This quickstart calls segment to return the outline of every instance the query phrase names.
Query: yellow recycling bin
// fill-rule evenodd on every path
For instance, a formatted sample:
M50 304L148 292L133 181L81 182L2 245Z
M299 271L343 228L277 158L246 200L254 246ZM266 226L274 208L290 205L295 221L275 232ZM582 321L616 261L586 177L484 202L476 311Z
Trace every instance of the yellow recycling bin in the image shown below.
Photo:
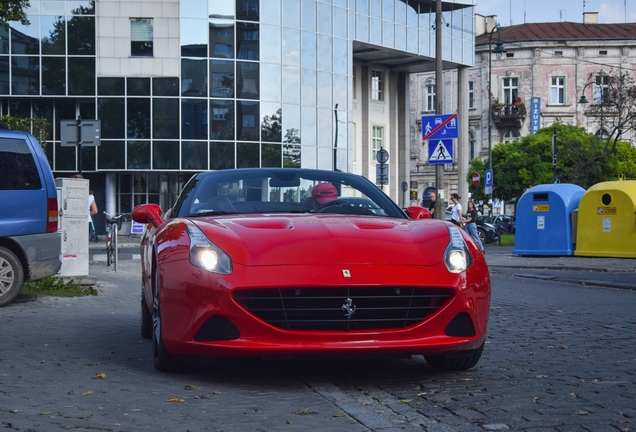
M588 189L579 202L576 242L574 256L636 258L636 181L612 181L599 183Z

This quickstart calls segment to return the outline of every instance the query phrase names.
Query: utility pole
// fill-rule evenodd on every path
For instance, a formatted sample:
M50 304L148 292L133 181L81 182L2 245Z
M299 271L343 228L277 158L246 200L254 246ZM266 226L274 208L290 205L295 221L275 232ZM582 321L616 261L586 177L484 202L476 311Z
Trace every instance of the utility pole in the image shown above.
M436 63L435 82L436 114L443 114L443 104L442 49L442 0L436 0L435 39L436 37L435 48L435 57ZM444 202L440 193L443 186L444 178L444 164L436 164L435 185L437 192L437 199L435 207L434 216L437 219L445 219L445 213Z

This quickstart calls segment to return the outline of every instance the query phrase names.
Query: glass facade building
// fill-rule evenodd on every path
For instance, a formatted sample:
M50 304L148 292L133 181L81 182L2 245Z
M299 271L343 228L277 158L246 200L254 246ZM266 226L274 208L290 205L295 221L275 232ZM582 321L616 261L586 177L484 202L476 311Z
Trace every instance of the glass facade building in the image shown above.
M435 46L435 0L191 0L135 1L113 0L31 0L28 12L29 26L11 22L9 28L0 27L0 115L43 118L50 123L47 155L56 177L82 172L109 212L127 213L141 202L155 202L167 209L185 180L196 171L248 167L303 167L356 171L354 151L365 135L354 132L371 125L354 125L365 89L356 96L355 85L369 82L368 99L379 90L371 91L371 79L354 77L355 64L387 73L381 95L408 94L408 80L390 79L391 74L405 74L434 68ZM444 1L443 58L446 67L474 64L474 0ZM62 146L60 140L60 120L81 118L101 120L101 146L82 146L80 159L77 146ZM388 101L387 118L393 102Z

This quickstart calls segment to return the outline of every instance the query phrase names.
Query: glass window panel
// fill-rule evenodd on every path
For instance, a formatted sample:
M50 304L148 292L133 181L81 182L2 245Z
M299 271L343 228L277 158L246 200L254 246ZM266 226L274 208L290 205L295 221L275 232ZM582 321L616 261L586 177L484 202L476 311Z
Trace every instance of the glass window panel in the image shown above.
M382 45L382 23L379 19L375 19L371 18L370 21L370 42L377 45Z
M261 167L282 167L282 148L281 144L261 144Z
M328 108L332 107L332 95L333 91L332 78L332 74L328 72L318 72L318 81L317 85L318 105L319 107Z
M309 69L302 69L302 79L301 83L302 87L301 90L302 104L307 105L316 106L316 71Z
M180 11L180 17L193 18L204 17L208 15L208 0L189 0L187 1L179 1Z
M395 26L393 22L383 21L383 45L386 47L395 47Z
M316 69L317 37L316 33L303 31L302 34L302 60L301 65L306 68Z
M260 57L262 62L281 63L281 27L275 26L261 25L261 47L266 47L268 48L260 51Z
M246 21L259 21L259 0L236 0L236 19Z
M330 148L317 148L317 169L332 170L334 169L333 160L333 150Z
M55 143L55 165L53 168L54 171L77 171L77 155L75 146L62 146L58 143Z
M234 58L234 24L223 21L211 21L209 25L209 57L216 58L227 58L231 59Z
M334 110L334 147L341 148L348 148L348 126L348 111L337 109L339 110ZM343 169L342 164L339 168Z
M335 7L333 9L333 18L334 22L333 29L333 35L337 37L344 38L348 38L347 27L347 13L346 9Z
M202 19L194 19L182 18L180 21L180 33L181 55L184 57L207 57L208 53L208 33L209 31L208 20Z
M281 104L271 103L261 103L260 108L260 113L262 117L261 126L261 141L268 142L282 142L282 137L281 129L282 127L282 109Z
M11 69L12 80L11 93L14 95L39 95L40 73L39 57L13 56L11 59L12 68ZM7 71L7 80L6 84L7 92L2 94L8 94L8 61L6 69L2 68L2 69ZM10 57L3 57L8 60Z
M348 73L348 41L344 39L334 38L333 41L334 45L333 58L333 70L335 73L346 74Z
M141 138L150 139L150 98L127 98L127 138Z
M153 138L166 139L179 139L179 100L175 98L171 99L165 98L152 98Z
M394 0L383 0L384 9L383 12L383 19L392 22L396 21L395 20L395 4Z
M67 0L67 10L69 14L76 15L95 15L95 0L79 0L75 1Z
M259 60L259 42L260 38L259 29L259 24L255 23L236 23L236 47L237 51L236 56L237 59L252 60Z
M333 106L338 105L339 110L348 110L348 77L344 75L333 74Z
M29 16L30 24L25 26L17 22L11 22L11 50L12 54L40 54L40 16L35 16ZM9 47L8 28L0 27L0 37L2 38L0 44L0 53L5 54L9 53L8 49Z
M317 130L318 134L318 147L333 147L333 125L335 116L333 109L318 108L318 126Z
M160 169L179 169L179 142L161 141L153 141L153 153L152 157L153 165L153 169L157 170Z
M283 152L282 156L283 158L283 168L301 168L301 146L292 144L283 144L282 148Z
M125 96L125 78L104 78L98 77L98 94L102 95Z
M267 0L263 5L263 11L261 12L260 23L280 24L281 6L281 0Z
M153 18L130 18L130 25L131 56L149 57L153 56Z
M259 63L251 62L237 62L237 87L236 89L238 98L249 99L259 99L259 87L260 83L259 72Z
M127 147L127 169L150 169L150 141L129 141Z
M82 154L82 165L80 168L83 170L92 171L96 170L96 146L84 146L81 148Z
M179 83L178 78L165 78L155 77L152 81L152 92L153 96L179 96Z
M301 138L303 146L316 146L316 129L317 131L316 108L313 106L301 106Z
M210 102L210 138L218 140L235 140L235 119L234 100L228 100L212 99Z
M283 6L282 10L283 22L285 26L298 28L300 25L300 1L296 0L283 0Z
M97 150L98 154L98 167L100 170L117 169L125 169L125 143L122 141L108 141L102 140ZM123 108L122 113L123 115Z
M406 3L404 0L400 0L400 1L395 2L395 21L397 24L406 25L406 7L407 9Z
M237 168L255 168L259 167L260 157L259 153L260 151L260 147L258 143L237 143Z
M332 5L323 3L317 3L318 14L317 18L318 24L318 33L320 33L328 35L332 35Z
M181 92L182 96L198 96L205 97L208 91L207 86L208 79L207 78L207 60L201 59L202 60L182 59L181 62Z
M300 31L284 27L283 30L283 41L282 48L283 64L288 65L296 66L300 66L300 52L301 48L300 43Z
M95 95L95 57L68 57L68 95Z
M369 15L374 18L381 19L382 17L382 2L377 0L370 0L369 6Z
M125 99L121 98L98 98L98 117L101 121L101 138L125 138ZM122 162L121 168L123 168L123 164Z
M407 9L406 13L407 17L407 25L411 27L418 27L419 9L419 0L408 0L406 8Z
M67 22L68 34L68 55L95 55L95 17L74 16Z
M46 132L48 133L49 137L53 137L53 101L42 101L38 100L33 102L33 117L38 118L46 119L49 123L46 128ZM90 118L96 118L95 116Z
M19 99L15 100L11 100L9 103L9 111L11 116L18 117L22 117L27 118L31 116L31 105L30 100L26 99ZM74 119L75 108L74 104L66 103L61 107L68 109L60 111L69 116L60 118L67 118ZM6 108L6 102L2 104Z
M8 27L0 26L0 54L9 54L9 32L10 28ZM35 38L35 46L37 50L36 54L39 53L39 37L34 37L34 38L26 38L31 39L32 43ZM39 26L36 26L35 29L38 33L39 36Z
M66 5L65 1L52 1L46 0L41 3L41 8L40 12L44 15L65 15L66 11Z
M359 14L368 15L369 13L369 0L356 0L356 12Z
M233 19L235 15L235 0L208 0L208 13L211 18L216 18Z
M302 0L302 26L303 30L316 32L316 17L317 13L316 8L316 0Z
M181 146L182 154L182 163L181 170L208 170L208 162L209 158L208 153L208 142L183 142Z
M259 141L260 124L259 103L257 102L237 101L237 140L250 141Z
M317 169L317 148L313 146L311 147L301 146L301 168Z
M261 71L260 75L261 85L260 84L261 93L260 100L281 102L281 65L261 63Z
M361 15L356 15L356 36L358 40L364 42L368 42L369 38L369 17Z
M210 170L233 169L235 166L235 144L232 142L210 142Z
M93 119L97 118L96 115L95 98L86 98L84 99L80 99L79 106L79 112L82 118L87 119Z
M419 40L419 54L422 55L428 55L432 52L431 43L431 35L429 31L428 31L423 30L419 32L420 39Z
M301 69L296 67L291 67L283 67L283 77L282 81L284 84L282 88L283 102L298 104L300 104L300 96L301 92L300 81L300 73Z
M417 28L407 27L407 34L406 41L407 43L406 50L412 53L417 53L418 51L418 32Z
M234 61L224 60L210 60L210 96L230 98L234 97Z
M208 118L207 99L182 99L181 103L182 123L181 139L207 139L208 133Z
M42 57L42 95L65 95L66 91L66 65L64 57Z
M127 93L130 97L132 95L135 96L150 96L150 78L127 78Z
M42 51L43 54L66 54L66 23L64 17L43 16L41 17Z
M284 104L283 109L284 115L282 119L283 139L283 143L296 144L301 144L300 135L300 110L298 105L290 105Z

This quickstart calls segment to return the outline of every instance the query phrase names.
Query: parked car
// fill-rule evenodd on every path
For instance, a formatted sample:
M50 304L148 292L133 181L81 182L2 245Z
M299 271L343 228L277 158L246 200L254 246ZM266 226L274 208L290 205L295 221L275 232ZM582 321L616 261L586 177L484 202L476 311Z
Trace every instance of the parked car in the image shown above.
M484 222L488 223L492 225L497 229L499 233L504 234L515 234L516 230L516 221L515 216L508 215L502 214L488 216L487 215L479 216L478 220L480 219Z
M498 241L499 239L499 235L497 229L490 223L484 221L482 216L478 216L475 222L478 234L482 244L485 244ZM450 221L452 213L450 211L446 211L446 220Z
M0 306L6 305L14 299L25 281L33 281L57 274L61 267L61 237L58 231L58 212L56 187L50 167L40 144L32 135L22 132L0 129L0 200L2 207L0 214Z
M184 357L323 355L423 355L431 367L441 370L465 370L477 364L484 348L490 300L490 277L485 259L467 233L450 223L429 218L431 213L416 205L404 211L365 177L339 172L302 169L261 168L211 171L196 174L185 186L174 206L164 213L156 203L137 206L131 214L134 221L149 225L141 240L142 297L141 302L141 336L152 340L155 369L166 371L177 369Z

